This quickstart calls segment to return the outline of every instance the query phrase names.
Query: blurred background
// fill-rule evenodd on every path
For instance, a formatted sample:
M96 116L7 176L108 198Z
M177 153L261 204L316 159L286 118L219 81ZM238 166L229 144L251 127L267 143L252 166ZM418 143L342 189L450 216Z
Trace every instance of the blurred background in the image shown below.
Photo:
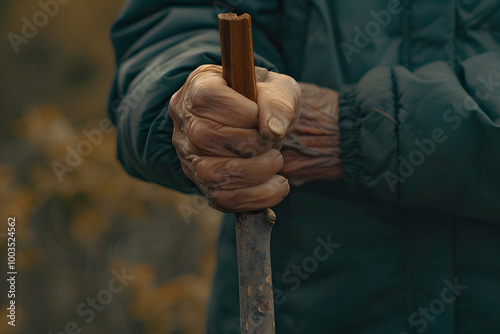
M133 179L124 172L117 162L115 150L115 133L109 126L106 111L107 96L114 71L113 57L108 31L124 0L60 1L58 8L42 6L51 0L1 0L0 5L0 26L2 33L0 56L1 77L0 82L1 117L0 124L0 257L2 278L0 284L0 333L107 333L203 333L206 311L214 265L214 251L220 215L195 197L184 195ZM16 218L16 327L8 326L7 243L8 217Z

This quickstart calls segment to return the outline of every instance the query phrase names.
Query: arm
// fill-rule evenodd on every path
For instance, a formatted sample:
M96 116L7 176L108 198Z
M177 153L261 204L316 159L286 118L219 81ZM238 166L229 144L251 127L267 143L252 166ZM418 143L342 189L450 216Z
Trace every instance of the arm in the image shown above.
M117 129L117 153L120 161L129 174L141 179L157 183L184 192L197 192L197 186L185 176L172 142L173 123L169 115L169 102L171 97L184 83L191 72L203 64L220 64L220 50L216 8L212 5L212 1L173 1L131 0L112 28L111 34L116 55L117 71L110 100L109 113ZM256 13L265 8L266 12L275 14L256 14L259 19L254 26L254 44L256 65L277 71L281 69L281 57L276 48L272 22L279 21L272 15L279 15L278 11L273 9L274 1L247 1L235 10ZM266 26L267 30L260 28Z
M306 83L301 83L301 93L300 116L293 131L286 139L281 150L284 157L285 163L280 173L289 179L290 183L296 185L301 185L307 182L317 180L336 180L342 178L342 166L340 156L340 133L338 123L338 116L339 112L338 101L339 93L333 90Z
M340 119L342 158L345 179L353 189L370 193L379 199L405 207L429 208L461 216L499 223L500 210L500 54L491 52L474 57L462 63L458 77L445 63L439 62L429 64L412 72L402 67L380 67L368 72L357 85L343 88L341 92Z

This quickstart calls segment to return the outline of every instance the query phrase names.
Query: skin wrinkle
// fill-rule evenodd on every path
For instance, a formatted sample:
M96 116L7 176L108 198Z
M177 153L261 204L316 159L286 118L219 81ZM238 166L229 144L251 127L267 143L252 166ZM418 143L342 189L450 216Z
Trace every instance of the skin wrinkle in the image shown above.
M299 85L290 77L270 72L265 69L256 68L257 86L259 97L258 105L229 89L217 65L201 66L189 76L184 86L173 96L170 110L174 125L174 143L184 172L208 198L214 207L223 211L234 212L252 210L277 205L287 194L290 188L284 176L293 184L301 184L317 179L326 180L342 178L342 168L340 160L340 140L338 124L338 92L306 83ZM282 156L276 151L283 143ZM275 175L279 170L281 175Z
M181 89L173 97L169 111L174 124L173 143L186 176L192 180L209 200L212 206L222 211L235 212L255 210L276 205L287 195L290 189L287 179L277 173L284 163L280 153L272 148L273 143L284 137L284 132L291 132L290 124L294 124L299 112L293 107L297 105L300 97L300 90L296 81L287 76L269 72L264 69L257 69L259 82L266 93L262 94L259 106L230 89L221 75L220 67L215 65L201 67L192 72ZM267 125L258 123L259 119L265 123L273 117L280 120L285 126L281 134L277 135L272 133ZM262 134L267 133L267 140Z
M263 182L268 180L270 178L264 178L258 171L252 170L246 170L238 161L233 159L214 162L213 161L207 162L208 159L198 159L192 163L195 167L197 176L205 180L205 185L212 189L224 189L228 190L237 189L257 181ZM264 163L269 164L269 168L275 168L276 172L282 167L283 161L277 166L275 158L265 159ZM264 156L260 156L255 159L263 159Z
M338 93L334 91L311 84L302 83L301 115L294 130L285 141L282 150L286 162L281 174L287 176L292 184L299 185L316 179L329 180L339 179L343 176L340 155L340 135L338 123Z

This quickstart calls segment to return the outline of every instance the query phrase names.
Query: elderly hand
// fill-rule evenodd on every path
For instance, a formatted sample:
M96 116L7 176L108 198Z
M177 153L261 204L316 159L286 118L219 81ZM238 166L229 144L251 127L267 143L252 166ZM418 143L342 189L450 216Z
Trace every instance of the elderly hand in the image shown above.
M270 72L262 68L256 68L258 100L256 104L227 86L222 76L222 67L214 65L203 65L192 72L181 89L172 96L169 108L170 115L174 123L173 141L184 172L210 200L212 206L224 212L239 212L256 210L276 206L289 192L288 179L277 174L283 166L284 160L280 152L272 148L273 143L283 140L292 130L297 119L301 92L299 86L295 80L285 75Z

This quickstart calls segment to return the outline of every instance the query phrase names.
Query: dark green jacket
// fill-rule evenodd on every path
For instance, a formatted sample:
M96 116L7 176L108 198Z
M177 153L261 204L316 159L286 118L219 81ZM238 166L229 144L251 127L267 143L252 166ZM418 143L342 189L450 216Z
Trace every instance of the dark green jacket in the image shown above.
M277 333L436 334L500 334L500 2L496 0L337 0L262 0L194 1L131 0L111 30L118 68L110 104L110 114L117 127L119 160L131 175L184 192L196 192L196 188L183 174L171 141L172 125L168 112L169 97L180 88L191 71L202 64L220 64L217 12L224 8L253 15L256 64L292 76L298 81L309 82L341 91L340 127L344 180L336 182L316 182L293 188L287 198L275 210L279 218L273 232L272 257ZM207 333L237 333L239 313L234 228L230 216L223 222L219 243L217 268L209 310Z

